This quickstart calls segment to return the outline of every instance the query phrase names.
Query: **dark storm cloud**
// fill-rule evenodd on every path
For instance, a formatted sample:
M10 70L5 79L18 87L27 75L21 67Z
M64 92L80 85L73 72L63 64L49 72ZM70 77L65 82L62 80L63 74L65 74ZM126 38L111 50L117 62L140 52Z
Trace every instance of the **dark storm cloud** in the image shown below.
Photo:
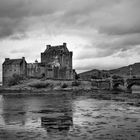
M27 33L32 30L39 30L40 28L44 28L47 34L51 33L56 34L61 34L61 33L66 35L70 33L74 36L76 32L81 37L84 33L92 42L92 34L88 35L96 30L98 32L99 36L103 34L106 36L104 37L109 39L107 40L102 39L95 45L91 45L87 44L86 47L87 54L85 55L84 50L78 57L81 59L87 58L102 57L106 57L111 55L119 51L123 52L128 50L140 44L140 15L139 17L140 10L139 6L140 2L139 0L106 0L108 1L102 0L73 0L69 1L63 0L11 0L0 0L0 38L10 37L10 39L21 39L27 36Z
M33 25L42 21L40 20L41 16L45 16L53 14L59 12L59 8L61 11L62 4L54 0L49 1L49 0L10 0L1 0L0 3L0 38L3 38L8 37L12 35L14 35L16 39L16 34L25 34L25 32L28 32L29 28L33 26ZM63 5L65 6L65 2ZM60 1L63 2L63 0Z
M131 34L140 33L140 15L139 17L140 9L140 1L138 0L132 0L134 1L128 0L123 0L117 5L112 8L114 9L110 9L110 15L109 12L107 18L102 20L106 22L102 22L105 24L100 24L99 27L99 31L105 33L109 34L110 35L122 35ZM102 18L101 16L100 18ZM106 12L107 14L107 11Z
M19 19L11 19L2 17L1 19L0 17L0 38L4 38L11 35L16 34L22 33L23 34L25 30L23 25L23 23L21 27L20 24L21 23Z
M140 29L140 25L139 23L140 19L138 14L140 11L139 5L139 0L122 0L124 1L118 0L107 0L109 1L101 0L73 0L69 1L63 0L55 1L57 0L0 0L0 22L0 37L4 37L9 36L15 34L22 34L22 32L27 32L31 26L35 25L35 24L43 22L44 28L48 28L52 26L52 23L56 28L58 25L62 28L69 30L70 29L79 29L79 30L88 28L93 29L99 30L99 32L112 35L116 35L134 33L139 33ZM34 18L34 20L31 19Z
M117 50L125 51L130 49L136 46L140 45L140 34L133 34L131 35L132 34L121 37L123 36L120 37L117 37L117 38L111 41L110 39L109 41L104 43L105 42L103 42L96 46L96 47L100 49L104 49L110 51L108 50L116 51L114 50L119 51Z
M102 41L95 45L94 43L89 45L83 46L82 52L80 52L78 56L75 58L80 59L90 59L94 58L107 57L115 54L119 52L120 54L120 56L125 55L125 52L129 51L127 50L132 50L136 48L139 48L140 50L140 34L129 34L131 35L127 35L119 37L118 36L114 39L109 39L111 40L106 39L105 41Z
M20 18L34 16L40 16L46 14L44 15L49 14L51 14L55 12L58 12L60 7L61 7L64 2L64 0L60 0L62 1L60 2L53 0L50 1L50 0L20 0L1 0L0 3L0 17L18 18Z
M99 32L108 34L109 35L122 35L135 34L140 33L140 25L136 24L137 25L132 24L134 25L125 26L127 25L119 25L121 26L115 25L106 26L102 26L99 28ZM140 21L138 22L139 24L140 22Z
M56 43L59 39L60 36L61 40L65 40L65 38L69 39L69 42L74 42L73 45L77 47L72 47L74 54L75 59L74 62L76 64L75 68L82 70L92 69L94 66L98 68L102 68L113 67L117 65L123 65L127 63L127 58L131 55L139 54L140 42L140 0L68 0L4 0L0 0L0 39L7 39L4 43L0 40L1 46L7 54L0 54L1 58L2 59L6 57L15 57L15 58L23 56L31 60L33 60L40 57L38 52L41 45L37 44L38 41L35 42L35 35L39 36L44 35L47 41L51 43L51 36ZM32 41L29 44L28 39ZM138 61L139 57L140 56L136 56ZM33 51L33 54L29 53ZM114 59L116 60L114 65ZM58 38L55 40L54 38Z

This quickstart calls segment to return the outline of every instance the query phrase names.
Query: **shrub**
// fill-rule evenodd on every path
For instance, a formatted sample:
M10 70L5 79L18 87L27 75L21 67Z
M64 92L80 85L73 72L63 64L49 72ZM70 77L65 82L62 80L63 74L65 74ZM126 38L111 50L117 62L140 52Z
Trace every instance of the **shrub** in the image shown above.
M80 82L74 81L73 83L72 81L72 86L79 86L80 84Z
M19 84L22 79L23 81L23 77L19 76L21 75L13 74L13 76L9 79L8 84L8 86L11 86Z
M41 76L43 79L45 77L45 73L42 73Z
M34 83L29 85L30 87L39 88L37 89L42 88L46 88L51 84L47 83L39 82L38 83Z
M69 86L65 83L60 87L63 88L67 88Z
M124 78L118 75L114 75L113 74L112 79L122 79Z
M131 77L134 78L138 78L135 76Z
M75 74L75 78L77 81L80 77L78 74Z
M98 79L96 75L92 75L91 78L92 79Z

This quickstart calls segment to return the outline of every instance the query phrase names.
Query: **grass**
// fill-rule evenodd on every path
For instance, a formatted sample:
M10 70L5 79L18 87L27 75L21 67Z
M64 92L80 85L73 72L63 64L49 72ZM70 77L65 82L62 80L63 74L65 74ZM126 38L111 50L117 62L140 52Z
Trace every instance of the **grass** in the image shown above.
M77 81L73 81L75 82L72 82L72 86L79 86L80 84L81 83Z

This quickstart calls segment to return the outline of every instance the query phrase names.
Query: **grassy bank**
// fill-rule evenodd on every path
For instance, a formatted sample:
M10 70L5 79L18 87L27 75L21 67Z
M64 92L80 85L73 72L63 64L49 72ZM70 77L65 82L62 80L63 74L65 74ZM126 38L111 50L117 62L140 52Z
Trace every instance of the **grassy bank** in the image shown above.
M70 81L51 80L50 80L28 79L30 80L23 81L22 80L20 84L9 87L0 87L0 93L1 95L14 96L26 96L33 95L37 96L52 95L60 95L79 96L91 96L96 99L103 100L112 100L124 102L128 102L128 104L136 106L140 106L140 94L132 94L119 91L112 91L100 89L93 88L90 82L88 81L76 81L78 82Z
M28 79L30 80L25 80L20 82L19 84L7 87L0 87L0 91L1 95L3 93L9 93L7 92L14 93L20 93L24 92L29 93L46 93L52 91L63 91L80 90L90 90L92 87L90 82L86 81L70 81L62 80L64 81L58 80L48 80L32 79Z
M20 96L18 97L27 96L69 96L73 97L82 96L87 96L91 98L91 97L95 99L102 100L111 100L119 102L126 102L128 105L140 107L140 94L131 94L118 91L99 90L89 89L91 90L82 89L78 89L68 90L63 89L59 90L49 90L46 92L40 91L42 92L37 91L33 91L29 92L26 91L18 92L18 89L17 91L9 92L8 91L0 93L2 95L15 97L13 96Z

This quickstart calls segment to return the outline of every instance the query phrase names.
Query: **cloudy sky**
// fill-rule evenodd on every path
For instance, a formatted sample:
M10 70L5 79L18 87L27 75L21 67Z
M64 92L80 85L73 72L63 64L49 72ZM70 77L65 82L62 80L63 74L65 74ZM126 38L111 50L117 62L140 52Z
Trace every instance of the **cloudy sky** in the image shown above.
M69 50L74 51L74 60L73 65L77 72L80 72L96 68L103 69L109 69L116 68L121 66L126 65L140 61L140 15L139 17L140 9L140 0L0 0L0 78L2 71L2 63L6 57L15 58L20 58L25 55L27 62L34 62L37 58L40 62L40 52L44 51L47 44L56 45L66 42L68 46Z

